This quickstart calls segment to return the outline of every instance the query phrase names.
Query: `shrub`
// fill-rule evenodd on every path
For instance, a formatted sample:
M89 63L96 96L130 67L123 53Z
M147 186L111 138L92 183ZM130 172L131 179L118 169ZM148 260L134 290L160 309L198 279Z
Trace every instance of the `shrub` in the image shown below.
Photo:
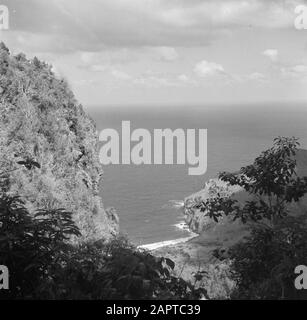
M20 198L4 195L0 197L0 262L8 267L10 272L10 290L6 292L4 298L13 299L156 299L197 299L207 294L204 289L196 289L189 283L172 275L171 272L175 265L170 259L155 257L145 251L138 251L124 239L116 239L108 243L101 241L87 243L83 242L73 245L69 241L72 237L81 235L72 219L71 214L63 209L39 211L33 216L28 212Z
M0 40L0 179L0 187L5 183L5 187L9 194L21 196L27 207L36 208L44 207L48 204L52 204L53 208L64 208L73 213L73 218L80 230L84 239L93 239L108 238L118 231L118 224L108 217L98 196L102 169L98 156L99 143L95 123L86 114L66 82L54 74L51 66L37 59L27 59L24 54L13 55Z
M250 237L231 248L232 270L233 277L237 283L237 288L232 296L233 298L260 299L289 299L299 297L294 287L294 270L297 265L307 264L306 256L307 248L307 238L306 223L301 222L303 218L289 217L288 207L291 203L299 201L307 192L307 177L298 177L296 170L296 155L299 144L296 138L286 138L280 137L275 139L273 147L263 152L260 156L256 158L253 164L243 168L236 174L224 172L219 175L220 179L232 186L237 185L243 188L252 200L241 203L230 197L222 197L218 193L217 197L199 201L195 203L194 207L213 219L217 222L224 216L231 216L234 220L239 219L244 223L249 222L252 228Z
M256 222L267 219L272 227L282 218L288 215L287 204L293 202L298 202L307 192L307 177L298 177L296 171L296 160L295 156L298 150L299 143L297 138L288 138L280 137L275 139L273 147L263 152L260 156L256 158L253 164L240 169L239 173L230 173L226 172L220 173L219 178L223 181L230 185L236 185L242 187L254 200L245 202L243 206L236 200L229 197L223 197L218 192L217 197L201 200L195 203L194 207L204 212L217 222L224 215L231 215L235 219L240 219L243 223L250 222Z
M234 299L306 299L307 295L295 289L294 284L295 277L294 270L297 265L307 265L307 237L306 218L295 218L287 217L274 228L254 228L250 236L243 242L236 245L230 250L232 277L236 282L236 288L231 296Z
M10 273L10 289L7 296L9 298L26 298L35 296L42 282L48 278L48 271L51 266L57 262L59 257L66 251L68 246L66 240L73 235L77 236L80 234L77 228L74 224L71 218L71 214L64 210L42 211L37 212L34 217L30 215L20 198L16 197L9 197L4 195L0 197L0 252L1 264L8 266Z

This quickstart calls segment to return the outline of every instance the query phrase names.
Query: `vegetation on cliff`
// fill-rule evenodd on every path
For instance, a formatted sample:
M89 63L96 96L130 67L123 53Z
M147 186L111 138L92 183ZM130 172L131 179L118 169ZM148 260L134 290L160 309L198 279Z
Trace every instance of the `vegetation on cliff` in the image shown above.
M195 202L194 209L213 219L218 223L224 216L248 225L251 231L249 235L243 240L231 247L228 254L230 265L231 277L236 283L236 289L231 293L231 298L248 299L283 299L300 298L304 296L294 288L295 268L299 265L307 265L306 251L307 247L307 224L306 207L303 206L301 201L307 192L307 177L298 175L297 157L299 144L296 138L280 138L275 139L273 147L263 152L251 165L244 167L237 173L221 173L219 178L230 186L239 186L245 190L247 197L240 201L234 197L229 196L225 197L218 193L216 197L206 199ZM296 206L300 202L301 210ZM214 253L219 256L218 250Z
M0 43L0 174L2 181L6 180L5 190L7 194L22 197L31 213L38 209L51 209L64 208L74 213L72 217L80 229L83 237L87 239L91 238L95 239L108 238L116 233L118 228L117 217L113 214L105 211L99 195L99 184L102 174L102 169L98 159L98 145L97 134L94 122L87 116L64 80L56 78L50 66L36 59L27 60L24 54L12 55L3 43Z
M1 293L4 298L17 299L195 299L206 297L246 299L286 299L303 297L293 287L295 275L294 270L297 265L307 265L307 240L306 207L300 204L307 192L307 171L298 166L298 141L294 138L277 138L272 148L265 151L250 166L244 167L237 173L221 173L219 177L226 185L209 185L209 197L195 199L185 208L190 227L201 234L209 219L217 226L235 220L248 227L250 235L242 240L242 230L235 225L233 231L241 240L227 250L213 250L213 257L223 260L222 264L207 264L206 268L199 264L186 282L181 276L183 269L176 275L174 262L170 259L157 257L130 245L126 240L114 237L118 230L118 220L115 211L104 209L99 196L99 182L102 172L98 159L97 134L94 123L84 112L64 80L56 78L51 67L35 58L28 61L23 54L13 56L2 42L0 49L0 263L8 266L10 273L10 291ZM240 187L239 195L234 196L233 187ZM192 241L201 243L202 235Z
M82 108L77 102L65 81L55 77L51 67L35 58L28 61L23 54L13 56L2 42L0 48L0 240L0 264L9 267L10 290L1 290L0 298L11 299L198 299L206 295L206 290L196 288L182 279L173 275L174 263L169 259L154 256L145 251L138 250L129 244L127 240L118 237L118 219L114 210L104 210L99 195L99 182L102 172L98 159L97 134L94 123L84 112Z
M72 214L64 210L38 210L34 216L29 213L21 199L1 194L0 199L0 251L1 263L9 267L10 273L10 290L0 292L0 298L11 299L149 299L198 299L207 294L204 289L197 289L182 279L171 275L174 263L168 259L155 257L149 253L137 250L124 239L114 239L107 243L100 241L93 242L83 241L73 245L69 240L71 236L80 237L80 231L72 219Z

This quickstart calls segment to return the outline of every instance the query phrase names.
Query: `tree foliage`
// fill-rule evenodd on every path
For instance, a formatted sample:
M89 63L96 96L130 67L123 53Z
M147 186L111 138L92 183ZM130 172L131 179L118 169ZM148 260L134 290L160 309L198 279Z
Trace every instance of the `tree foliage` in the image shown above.
M294 273L295 267L299 265L307 265L307 230L306 217L295 218L291 217L286 217L274 228L262 228L258 227L253 229L251 235L243 242L239 243L230 249L230 257L232 260L232 276L236 283L236 288L231 296L234 299L307 299L306 293L296 290L294 283L296 275Z
M36 58L28 60L24 54L13 55L3 43L0 46L0 164L0 184L1 182L1 172L5 172L6 190L12 194L23 198L27 207L33 211L37 208L59 208L64 207L73 213L73 219L79 227L84 239L89 238L98 239L102 236L106 238L117 232L118 226L115 220L105 212L99 195L99 184L102 173L102 168L98 158L98 140L95 123L86 115L81 105L77 101L65 80L58 77L54 72L54 68Z
M71 213L61 209L37 211L33 217L25 207L23 202L20 198L3 195L0 198L0 250L1 264L8 266L10 273L10 291L1 291L2 298L11 299L158 299L196 299L206 295L206 291L202 289L196 289L189 283L173 275L174 262L166 258L157 258L145 251L139 251L123 239L117 239L107 243L102 241L92 242L81 242L72 246L70 238L80 236L80 231L73 221Z
M296 156L299 145L297 138L289 138L279 137L274 140L273 147L263 152L255 160L253 164L242 168L238 173L230 173L224 172L219 175L221 180L232 186L240 186L249 195L249 199L242 203L232 197L223 197L218 194L216 197L196 202L195 208L200 210L217 222L225 215L233 217L234 220L239 219L244 223L251 223L251 235L244 240L230 249L230 253L232 277L236 282L236 288L231 298L248 299L289 299L301 297L294 287L294 270L297 265L307 264L306 256L307 248L307 232L306 217L289 217L288 205L297 202L307 193L307 177L299 177L296 172L297 167Z
M260 156L256 158L253 164L245 167L242 167L238 173L232 173L224 172L219 175L220 179L230 185L236 185L241 187L251 196L252 200L247 201L242 205L236 200L231 197L222 197L218 195L216 197L198 201L194 207L204 212L216 221L224 215L231 215L235 219L239 219L244 223L249 221L256 222L266 219L270 222L272 226L281 218L288 214L287 205L292 202L297 202L307 193L307 177L298 177L296 171L296 160L295 156L299 147L298 139L294 138L277 137L274 141L273 147L263 152Z

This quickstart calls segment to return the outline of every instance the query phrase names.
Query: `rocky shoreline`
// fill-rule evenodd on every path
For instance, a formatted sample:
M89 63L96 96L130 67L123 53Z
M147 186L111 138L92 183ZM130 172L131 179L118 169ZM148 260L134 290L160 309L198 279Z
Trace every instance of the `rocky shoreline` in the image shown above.
M200 199L204 200L219 195L219 196L232 197L242 203L251 198L248 194L238 186L230 186L218 179L212 179L207 182L202 190L189 196L185 199L181 209L183 210L185 221L191 231L198 235L185 242L169 245L158 248L154 248L152 252L154 255L167 257L174 261L176 265L174 272L184 279L194 283L196 274L200 271L204 271L204 280L199 284L207 289L209 297L213 299L227 299L235 285L229 276L229 268L228 249L248 235L250 231L250 225L244 225L239 221L234 221L227 217L222 218L218 223L206 216L206 213L192 209L195 199ZM299 176L306 176L307 172L307 150L299 150L297 157L297 172ZM288 208L290 215L295 216L305 214L307 207L307 197L305 196L298 204L290 204Z
M220 180L216 179L212 179L207 182L202 190L189 196L185 199L181 209L184 213L185 221L190 230L194 234L191 238L179 243L173 243L156 248L153 245L152 252L154 255L167 257L174 261L176 266L174 271L177 276L181 276L185 280L195 283L195 275L202 271L204 278L197 284L207 289L209 297L213 299L225 299L229 298L230 293L234 286L234 282L229 277L229 262L227 259L227 252L229 247L243 238L248 233L247 227L238 222L233 222L231 219L225 218L217 224L203 213L191 208L196 199L200 199L204 200L210 197L215 197L218 193L227 196L231 196L241 191L238 186L230 187ZM145 249L151 250L151 247Z

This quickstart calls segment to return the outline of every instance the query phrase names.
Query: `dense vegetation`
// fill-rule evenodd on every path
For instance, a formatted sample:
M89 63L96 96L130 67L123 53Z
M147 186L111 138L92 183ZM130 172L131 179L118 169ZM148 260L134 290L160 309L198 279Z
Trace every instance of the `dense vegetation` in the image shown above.
M115 239L107 243L101 241L72 244L69 239L80 236L80 232L72 219L72 214L62 209L37 211L34 216L30 215L21 199L17 197L12 197L2 194L0 198L0 251L1 263L9 267L10 275L10 291L1 290L0 297L7 299L145 299L198 299L207 295L204 289L198 289L183 280L172 275L174 264L171 260L163 258L157 258L146 252L137 250L124 239Z
M229 254L232 276L237 285L231 297L237 299L285 299L300 298L304 295L294 288L294 280L296 276L293 271L297 265L307 265L307 232L306 215L289 215L288 207L293 203L297 203L307 192L307 177L299 177L296 171L297 167L296 156L299 144L296 138L276 138L273 147L263 152L260 156L256 158L253 164L242 168L237 174L222 172L219 178L231 185L239 185L245 190L249 197L245 202L241 203L232 197L223 197L219 195L213 198L198 201L194 206L217 222L225 215L234 219L240 219L244 224L248 223L251 228L251 234L243 241L231 248Z
M133 247L125 239L116 237L118 222L113 210L105 210L98 194L99 182L102 172L97 156L97 133L94 125L77 102L65 81L55 77L51 67L35 58L28 61L23 54L12 56L4 44L0 44L0 253L0 264L8 266L10 273L10 291L1 291L1 298L20 299L196 299L207 297L207 291L199 287L213 274L200 269L194 275L195 282L190 283L173 274L174 262L166 258L159 258ZM232 279L236 282L235 290L228 294L234 299L291 299L304 297L293 286L295 276L294 269L297 265L307 265L307 236L306 215L298 216L289 214L289 206L300 201L307 192L307 178L297 175L296 156L299 144L296 138L277 138L272 148L263 152L250 166L244 167L237 173L221 173L219 178L230 186L241 186L249 197L243 203L230 196L225 196L224 189L220 189L209 199L197 201L192 207L218 223L225 216L249 225L251 229L250 235L243 241L230 248L228 260ZM214 287L215 279L208 280Z
M98 139L94 122L87 116L64 80L58 78L54 75L52 67L36 58L30 60L26 58L24 54L12 55L4 44L0 42L0 174L5 175L7 180L6 190L9 194L22 197L27 208L33 213L37 208L54 209L61 207L73 212L73 219L78 226L84 239L92 238L97 239L101 237L106 238L116 233L118 228L116 216L104 209L98 194L102 170L98 157Z
M232 294L232 299L307 299L306 292L295 289L294 281L297 276L294 272L295 268L300 265L307 265L307 259L306 255L307 249L307 230L306 217L292 218L294 217L286 217L273 228L253 228L251 236L247 238L245 242L239 243L232 248L229 256L233 260L231 265L233 277L237 284L236 288Z
M13 56L4 44L0 42L0 227L0 264L8 266L10 274L10 291L0 290L1 298L10 299L171 299L197 299L206 295L205 289L197 289L192 285L173 275L174 263L168 259L155 257L144 251L137 250L125 240L116 236L118 229L118 219L113 210L105 210L98 194L102 171L98 160L96 127L93 122L85 113L74 97L64 80L56 78L51 67L35 58L28 61L23 54Z

